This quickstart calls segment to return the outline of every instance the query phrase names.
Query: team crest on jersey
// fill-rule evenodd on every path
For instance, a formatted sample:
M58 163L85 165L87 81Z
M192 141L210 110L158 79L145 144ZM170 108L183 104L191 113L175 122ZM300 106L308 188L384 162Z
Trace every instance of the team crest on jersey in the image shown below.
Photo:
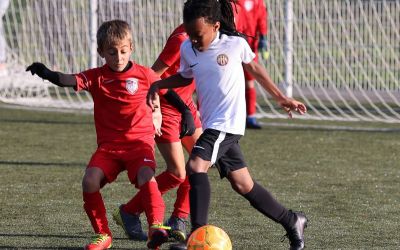
M244 2L244 6L246 10L247 12L248 10L248 12L252 10L254 6L254 2L252 1L246 1Z
M228 61L229 61L228 56L224 54L221 54L217 56L217 63L221 66L223 66L227 65Z
M139 80L135 78L128 78L126 81L126 88L129 93L133 95L134 94L135 94L138 89L138 82Z

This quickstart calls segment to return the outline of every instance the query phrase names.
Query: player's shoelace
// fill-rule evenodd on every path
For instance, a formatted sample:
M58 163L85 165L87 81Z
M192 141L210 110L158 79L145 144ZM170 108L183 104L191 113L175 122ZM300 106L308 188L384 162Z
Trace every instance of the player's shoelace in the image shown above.
M154 224L150 227L153 229L163 229L169 231L167 230L171 230L171 227L163 225L164 224Z
M96 245L106 241L107 240L109 236L106 234L99 234L95 236L94 236L91 242L91 244L96 244Z

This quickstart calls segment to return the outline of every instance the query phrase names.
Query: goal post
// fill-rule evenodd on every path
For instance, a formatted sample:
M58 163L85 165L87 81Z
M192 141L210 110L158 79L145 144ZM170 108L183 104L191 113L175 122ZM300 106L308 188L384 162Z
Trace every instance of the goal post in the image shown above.
M332 0L328 1L310 0L265 0L268 11L268 37L270 56L267 62L262 62L279 88L287 94L303 101L308 107L308 114L297 117L303 119L347 121L374 121L396 123L400 121L400 1L386 0ZM4 67L0 67L0 102L36 107L58 108L73 110L78 109L91 110L93 106L91 96L86 92L77 93L70 89L57 87L25 72L26 65L39 60L55 70L72 73L104 64L96 52L95 34L98 27L103 21L117 18L125 20L132 26L135 49L132 58L141 64L151 66L157 57L170 33L182 20L182 8L185 0L10 0L2 20L0 32L7 46L0 45L0 56L3 47L6 55ZM282 118L287 116L258 84L257 115L261 117Z

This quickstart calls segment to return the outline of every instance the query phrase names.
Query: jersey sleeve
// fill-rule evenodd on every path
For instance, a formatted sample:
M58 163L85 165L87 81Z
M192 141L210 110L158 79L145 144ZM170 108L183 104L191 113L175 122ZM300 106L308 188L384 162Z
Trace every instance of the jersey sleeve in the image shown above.
M89 91L96 80L97 79L96 75L96 71L95 69L91 69L78 73L79 74L75 74L76 81L77 83L75 87L74 86L75 91L79 91L84 90Z
M249 45L245 39L241 37L239 39L240 47L242 48L241 53L241 58L243 63L247 64L251 62L255 57L255 54L251 49Z
M180 61L180 67L178 71L178 72L182 77L187 78L193 78L193 73L191 67L190 69L190 65L185 56L185 50L187 45L188 47L188 43L186 42L185 42L181 45L180 50L180 56L181 54Z
M172 65L179 60L180 54L180 46L185 39L185 37L179 34L176 34L168 39L167 42L159 56L159 59L165 63L166 65L170 66Z

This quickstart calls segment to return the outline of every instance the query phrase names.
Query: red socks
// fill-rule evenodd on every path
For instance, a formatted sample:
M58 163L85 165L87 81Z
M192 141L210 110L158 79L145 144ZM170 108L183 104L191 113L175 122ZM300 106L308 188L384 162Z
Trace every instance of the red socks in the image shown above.
M158 187L162 195L168 191L178 186L185 181L185 179L181 179L176 176L173 174L167 171L162 172L164 173L159 174L156 178L157 184L158 182Z
M141 203L144 209L147 219L149 227L154 224L163 224L165 208L165 205L160 192L158 188L157 182L150 181L143 184L140 188L140 190L136 196L141 196Z
M257 99L256 93L256 89L254 88L246 88L245 92L246 96L246 106L247 116L250 116L255 114L256 112L256 97Z
M180 185L177 191L177 197L174 206L174 210L172 214L173 216L184 219L187 219L190 213L189 195L190 187L188 176L186 176L186 178L184 182L180 184Z
M111 237L111 232L108 226L108 223L106 215L106 211L102 197L99 191L93 193L89 193L83 192L84 209L89 218L95 233L98 234L107 234Z
M184 180L177 177L171 173L167 171L165 171L158 176L157 175L156 180L158 184L158 188L161 194L162 195L171 189L175 188L175 187L180 185ZM144 210L140 195L141 195L141 192L138 192L136 196L134 197L125 205L121 208L126 212L132 214L139 214L143 212ZM180 197L178 196L177 200Z

